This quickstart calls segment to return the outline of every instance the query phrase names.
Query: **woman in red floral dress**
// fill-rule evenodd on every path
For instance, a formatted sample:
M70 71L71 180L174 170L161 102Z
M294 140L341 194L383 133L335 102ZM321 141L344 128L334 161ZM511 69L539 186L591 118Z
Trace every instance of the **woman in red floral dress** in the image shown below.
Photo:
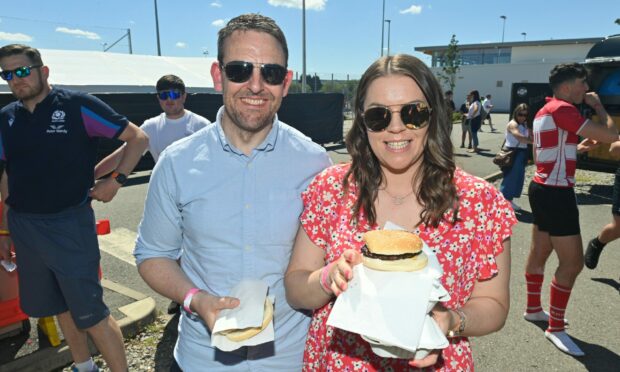
M345 141L353 162L329 167L315 178L303 195L305 209L285 280L288 301L297 308L314 310L304 355L304 371L403 371L420 368L447 371L473 371L473 359L468 337L485 335L501 329L507 317L509 306L510 242L511 228L516 222L512 208L492 185L455 167L450 136L451 124L448 118L440 86L430 70L417 58L405 54L380 58L370 66L360 81L355 100L356 116ZM388 220L420 235L435 253L444 270L441 282L451 295L450 300L436 305L432 312L434 319L449 338L449 346L418 360L382 358L373 353L369 345L359 335L325 325L336 297L345 290L352 275L352 267L361 262L362 233L381 228Z

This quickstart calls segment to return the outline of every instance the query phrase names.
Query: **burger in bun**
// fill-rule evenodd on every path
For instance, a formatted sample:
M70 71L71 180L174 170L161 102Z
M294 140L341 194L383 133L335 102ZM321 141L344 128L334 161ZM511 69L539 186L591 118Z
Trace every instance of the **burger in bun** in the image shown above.
M422 269L428 264L428 257L422 250L423 244L418 235L406 231L394 230L374 230L364 233L363 238L366 243L362 248L362 261L365 266L374 270L387 271L414 271Z
M266 298L264 306L263 320L260 327L251 327L240 329L233 329L220 332L220 334L224 335L230 340L236 342L240 342L248 339L255 336L265 329L273 319L273 306L272 302Z

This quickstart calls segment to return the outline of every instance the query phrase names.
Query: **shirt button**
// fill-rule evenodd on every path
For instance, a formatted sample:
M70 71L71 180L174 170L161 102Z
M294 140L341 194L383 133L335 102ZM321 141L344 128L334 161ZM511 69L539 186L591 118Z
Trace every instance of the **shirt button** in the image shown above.
M245 247L244 247L246 251L251 251L251 246L249 245L245 245Z
M251 169L252 167L252 163L248 163L247 166L248 169Z
M245 209L250 209L251 207L251 203L250 205L249 203L245 205Z

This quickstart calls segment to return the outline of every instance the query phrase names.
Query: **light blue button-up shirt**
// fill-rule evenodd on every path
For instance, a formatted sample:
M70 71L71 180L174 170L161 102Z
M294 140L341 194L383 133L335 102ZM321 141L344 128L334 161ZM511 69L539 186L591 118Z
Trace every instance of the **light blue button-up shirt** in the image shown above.
M179 336L175 349L175 358L184 371L300 371L304 345L309 323L308 315L293 309L286 302L283 278L289 260L302 209L301 194L315 175L332 163L325 150L295 129L275 119L267 138L248 156L228 142L221 126L222 107L218 112L216 123L174 143L163 152L152 173L143 216L134 253L138 264L150 258L161 257L177 259L182 252L181 267L195 286L217 296L226 296L241 279L261 279L269 286L269 294L275 296L275 342L226 353L211 347L210 335L206 326L201 320L192 320L183 314L179 324Z

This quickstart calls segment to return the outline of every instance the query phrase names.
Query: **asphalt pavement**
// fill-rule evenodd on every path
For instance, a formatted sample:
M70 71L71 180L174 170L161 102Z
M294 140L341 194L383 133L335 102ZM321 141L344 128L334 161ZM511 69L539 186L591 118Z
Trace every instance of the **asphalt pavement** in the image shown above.
M572 294L566 315L570 322L568 332L586 353L585 357L575 358L562 353L544 338L544 327L524 321L522 315L525 305L524 265L529 248L532 218L527 200L527 194L515 200L524 210L517 214L520 222L514 227L512 241L511 309L506 325L502 331L472 340L477 371L620 371L620 240L608 245L596 270L585 269L578 279ZM94 203L97 218L110 219L113 233L100 238L105 279L110 283L120 283L134 294L154 300L154 307L164 314L169 301L152 291L139 277L131 256L135 234L142 212L150 171L134 173L111 204ZM611 175L578 171L578 186L577 191L584 244L610 221ZM502 131L492 133L486 124L479 135L481 148L486 150L476 155L459 148L461 132L460 125L455 123L452 135L457 165L470 173L489 180L497 185L501 180L501 175L491 160L503 140L503 131L508 115L493 113L495 127ZM326 146L334 163L350 160L342 144L330 144ZM548 263L543 290L543 306L547 309L548 297L548 283L558 262L553 256ZM2 365L0 371L11 370Z

